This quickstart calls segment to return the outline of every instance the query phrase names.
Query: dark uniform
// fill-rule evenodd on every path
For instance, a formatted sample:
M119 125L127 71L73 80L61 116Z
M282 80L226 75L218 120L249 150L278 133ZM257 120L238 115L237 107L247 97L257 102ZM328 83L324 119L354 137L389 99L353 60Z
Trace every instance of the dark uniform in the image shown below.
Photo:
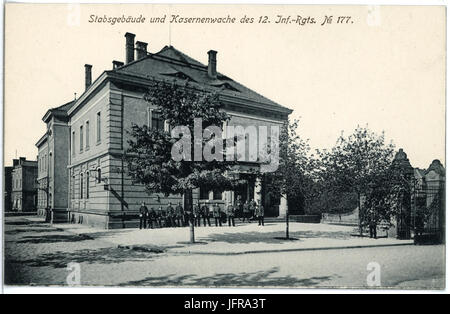
M251 202L250 200L249 207L250 212L249 215L249 222L251 217L252 218L256 216L255 215L257 205L255 201L253 199Z
M240 217L241 221L245 220L244 219L243 208L243 204L239 197L239 199L236 201L235 208L235 217Z
M227 215L228 221L228 225L231 226L235 226L235 220L234 220L236 208L232 205L230 203L227 207L226 213Z
M194 221L194 226L196 226L200 227L201 221L201 210L199 204L195 204L193 209Z
M148 209L145 205L141 205L140 210L139 208L139 213L140 227L138 228L142 229L142 228L146 229L147 225Z
M251 213L250 208L250 204L247 202L245 202L243 206L243 221L244 223L247 218L248 222L250 222L250 217Z
M179 204L178 204L175 210L176 225L179 227L183 226L184 225L183 218L184 214L184 210L182 206Z
M258 225L264 226L264 207L262 205L258 204L257 206L256 204L256 215L258 219Z
M218 224L220 226L222 226L221 216L221 212L220 207L217 203L213 206L213 216L215 220L215 224L217 228Z
M153 207L151 207L148 214L148 223L149 227L153 229L153 228L157 226L157 216L156 212Z
M201 209L201 213L203 218L203 222L204 226L206 226L206 222L208 222L208 226L211 226L210 219L209 206L208 208L207 204L204 204Z
M159 225L161 228L167 226L167 214L165 210L160 206L158 210L157 216L158 214Z
M176 214L174 208L169 204L166 210L167 218L169 227L175 227L175 222Z

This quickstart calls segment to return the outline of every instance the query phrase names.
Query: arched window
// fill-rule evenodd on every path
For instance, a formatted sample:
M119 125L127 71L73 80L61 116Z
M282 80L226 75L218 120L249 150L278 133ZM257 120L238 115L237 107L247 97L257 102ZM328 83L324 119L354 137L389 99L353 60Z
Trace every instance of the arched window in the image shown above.
M87 171L86 174L86 199L89 199L89 183L90 179L89 175L89 171Z
M101 168L98 168L97 171L97 183L101 183L102 178L101 175Z
M76 178L74 174L72 177L72 190L71 188L72 199L75 199L75 193L76 191L75 186Z
M80 199L83 199L83 178L84 180L83 176L83 173L81 173L80 176Z

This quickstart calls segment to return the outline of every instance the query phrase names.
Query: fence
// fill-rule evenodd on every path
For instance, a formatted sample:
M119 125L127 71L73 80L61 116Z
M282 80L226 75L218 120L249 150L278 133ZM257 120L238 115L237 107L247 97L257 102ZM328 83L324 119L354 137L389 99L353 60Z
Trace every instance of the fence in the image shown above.
M417 189L413 194L411 200L411 210L412 214L411 217L415 243L421 244L424 243L444 243L445 239L445 188L442 186L437 186L435 187L430 187Z

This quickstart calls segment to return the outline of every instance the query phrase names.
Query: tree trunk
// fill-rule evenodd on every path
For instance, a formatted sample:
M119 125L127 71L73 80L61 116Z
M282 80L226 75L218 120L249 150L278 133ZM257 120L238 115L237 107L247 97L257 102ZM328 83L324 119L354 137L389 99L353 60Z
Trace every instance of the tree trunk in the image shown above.
M286 194L286 224L286 239L287 239L291 238L289 236L289 208L288 195Z
M359 192L358 194L358 214L359 230L360 236L364 235L363 234L362 220L361 205L361 197Z
M289 209L287 209L286 212L286 239L289 239Z
M190 217L189 221L190 231L190 243L195 243L195 237L194 224L192 219Z
M186 210L189 214L189 218L190 239L190 243L195 243L195 231L193 219L193 200L192 189L189 189L184 192L184 209L186 213Z

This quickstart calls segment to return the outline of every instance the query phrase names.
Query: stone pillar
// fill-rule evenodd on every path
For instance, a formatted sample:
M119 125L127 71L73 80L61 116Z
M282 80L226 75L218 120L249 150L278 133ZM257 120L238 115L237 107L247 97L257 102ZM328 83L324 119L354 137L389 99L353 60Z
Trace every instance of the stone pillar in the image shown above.
M284 194L282 194L280 199L279 212L279 218L286 217L287 212L288 208L287 196Z
M262 200L262 183L260 178L256 178L255 183L254 193L254 197L253 197L256 203L257 203Z
M222 194L223 196L223 200L226 206L229 203L233 204L233 192L231 191L226 191Z

